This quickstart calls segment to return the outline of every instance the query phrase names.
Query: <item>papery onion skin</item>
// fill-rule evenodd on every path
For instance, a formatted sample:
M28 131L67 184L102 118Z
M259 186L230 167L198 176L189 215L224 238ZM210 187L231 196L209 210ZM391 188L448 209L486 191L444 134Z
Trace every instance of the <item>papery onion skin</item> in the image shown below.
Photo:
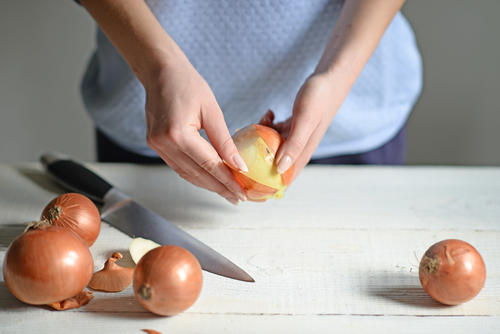
M133 275L134 268L120 266L115 262L123 258L122 254L118 252L114 252L111 256L105 263L104 268L93 274L92 278L88 284L88 287L94 290L106 292L118 292L123 290L131 284Z
M10 292L18 299L29 304L40 305L58 302L75 296L83 290L90 280L92 276L94 265L90 250L83 240L70 230L56 226L45 225L28 230L12 242L7 251L3 265L3 274L6 285Z
M84 290L80 292L80 293L73 297L57 302L46 304L49 306L58 311L60 311L77 308L81 307L87 304L92 300L94 296L93 296L92 292L85 290Z
M133 285L135 295L140 304L150 311L158 315L167 316L171 316L182 312L190 307L197 299L201 291L203 279L201 266L196 258L190 252L183 248L171 245L167 245L153 249L143 256L139 261L134 272Z
M248 173L231 168L233 175L236 180L245 191L249 200L254 201L265 201L271 198L281 198L288 185L291 183L294 172L294 166L291 166L284 174L279 174L274 160L277 152L284 140L277 131L269 127L258 124L253 124L236 132L232 137L235 144L239 152L249 169Z
M471 245L464 241L453 239L448 239L436 243L429 248L421 260L419 270L419 277L423 288L432 298L441 303L447 305L457 305L463 303L472 299L480 292L484 285L486 277L486 269L484 261L478 251Z
M52 225L69 228L76 233L90 246L94 243L98 236L100 231L101 221L99 211L93 202L84 195L76 193L66 193L57 197L47 204L42 213L41 219L49 221Z

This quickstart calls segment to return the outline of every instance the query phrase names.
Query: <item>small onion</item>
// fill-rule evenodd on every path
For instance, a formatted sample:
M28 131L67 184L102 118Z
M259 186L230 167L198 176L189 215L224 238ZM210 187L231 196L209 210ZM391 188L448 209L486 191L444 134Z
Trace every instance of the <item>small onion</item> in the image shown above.
M431 297L442 304L451 305L456 305L467 301L475 297L480 291L484 285L486 277L486 270L484 262L481 256L475 248L466 242L454 239L448 239L436 243L429 248L421 260L419 270L419 277L423 288Z
M3 273L6 286L14 296L25 303L37 305L56 303L75 296L83 290L92 277L94 263L88 246L74 233L67 229L42 222L30 228L12 242L6 253L3 265Z
M203 278L201 266L196 258L187 250L177 246L169 245L152 249L140 259L134 272L133 283L133 287L136 298L146 309L158 315L169 316L177 314L189 308L197 299L201 291Z
M85 196L77 193L67 193L59 196L46 205L42 213L41 219L46 220L53 225L68 228L72 230L76 233L90 246L93 244L99 235L101 222L99 211L93 202Z
M231 169L233 175L236 180L244 189L249 200L254 201L264 201L271 198L281 198L287 187L292 181L294 168L290 167L285 173L279 175L275 161L275 156L283 140L279 133L270 127L258 124L253 124L236 132L232 137L235 144L241 156L245 162L248 168L248 172Z

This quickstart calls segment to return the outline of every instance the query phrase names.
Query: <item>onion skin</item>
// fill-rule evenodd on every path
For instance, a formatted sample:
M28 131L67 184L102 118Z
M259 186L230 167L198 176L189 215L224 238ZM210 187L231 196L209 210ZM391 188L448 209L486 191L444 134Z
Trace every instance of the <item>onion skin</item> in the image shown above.
M272 197L276 194L278 190L264 185L259 183L244 175L236 171L232 170L233 175L236 180L245 191L245 193L248 199L255 202L265 202L268 198Z
M78 308L87 304L93 299L93 295L91 291L84 290L75 296L58 302L46 304L49 306L58 311L61 311L71 309Z
M161 332L151 329L142 329L142 331L147 333L150 334L162 334Z
M131 284L134 268L123 267L115 263L124 257L120 252L114 252L111 256L105 263L104 268L93 274L92 278L88 284L88 287L94 290L106 292L118 292L123 290Z
M474 247L464 241L453 239L447 239L439 242L433 245L427 250L420 263L419 272L419 276L421 284L424 289L432 298L441 303L447 305L457 305L463 303L472 299L480 292L484 285L486 277L486 270L484 262L481 256Z
M45 225L29 229L12 242L7 251L3 265L3 273L6 286L16 298L28 304L38 305L55 303L76 296L85 288L92 276L94 263L89 249L82 239L70 230L56 226Z
M197 299L201 291L203 279L201 266L196 258L187 250L178 246L168 245L153 249L143 256L138 263L134 272L133 283L133 287L136 298L140 304L150 311L158 315L167 316L171 316L182 312L190 307Z
M98 236L100 231L101 221L99 211L93 202L85 196L77 193L67 193L59 196L47 204L42 213L41 219L47 221L53 225L68 228L72 230L82 238L86 242L89 247L94 243Z
M232 137L235 144L239 152L249 169L249 173L234 169L230 166L232 172L235 179L245 191L249 200L259 202L265 201L271 198L281 198L288 185L291 183L294 173L294 166L292 166L283 174L278 174L276 165L274 159L277 152L284 140L277 131L272 128L259 124L253 124L236 132Z

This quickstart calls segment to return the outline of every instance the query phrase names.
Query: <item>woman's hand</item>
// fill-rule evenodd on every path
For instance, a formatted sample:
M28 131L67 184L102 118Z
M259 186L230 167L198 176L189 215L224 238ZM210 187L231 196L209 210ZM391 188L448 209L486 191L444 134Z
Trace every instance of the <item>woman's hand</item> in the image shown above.
M314 74L307 79L299 91L296 97L293 109L293 116L282 122L278 123L274 123L274 114L269 110L259 123L275 128L285 139L285 141L277 152L276 159L278 170L282 174L294 163L294 179L309 161L316 148L331 122L341 102L337 100L334 93L335 89L332 81L328 76L320 74Z
M279 173L283 173L295 163L294 174L294 179L309 161L324 134L332 121L335 114L342 104L352 86L379 42L385 30L397 12L403 4L405 0L351 0L345 2L340 16L331 34L326 47L313 75L308 78L298 93L295 100L292 117L284 122L272 125L286 138L276 155L276 161ZM267 114L261 121L265 124L272 124L272 115Z
M233 177L229 169L222 160L239 170L247 171L247 167L238 152L228 130L221 111L211 90L207 83L185 58L169 64L160 71L159 75L145 84L146 98L147 140L149 146L158 153L160 157L182 177L193 184L217 193L236 205L239 200L247 200L243 190ZM200 129L204 129L211 143L205 140L199 133Z

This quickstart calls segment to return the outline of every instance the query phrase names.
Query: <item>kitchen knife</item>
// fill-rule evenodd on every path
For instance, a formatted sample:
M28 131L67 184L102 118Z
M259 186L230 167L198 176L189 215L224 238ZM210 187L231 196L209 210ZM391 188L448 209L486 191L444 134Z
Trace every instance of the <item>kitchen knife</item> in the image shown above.
M253 278L240 268L217 252L157 214L135 202L131 198L79 163L64 155L57 153L46 153L41 156L40 160L50 176L67 189L84 194L96 202L102 204L101 213L102 219L121 231L132 237L141 237L152 240L163 245L175 245L183 247L190 251L199 261L203 269L212 273L241 281L254 282Z

